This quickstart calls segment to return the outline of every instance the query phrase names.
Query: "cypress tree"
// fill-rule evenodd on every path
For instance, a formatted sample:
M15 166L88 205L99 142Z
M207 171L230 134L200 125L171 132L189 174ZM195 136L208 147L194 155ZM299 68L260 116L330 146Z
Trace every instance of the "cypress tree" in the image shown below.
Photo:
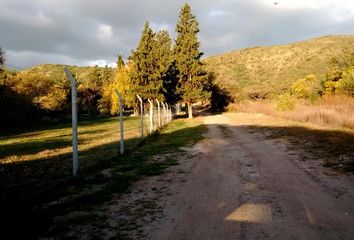
M153 51L154 55L155 67L154 71L156 74L157 79L162 80L162 87L160 90L161 95L159 95L159 100L166 101L171 104L175 103L178 99L176 93L176 89L177 81L175 68L173 64L173 60L172 41L168 31L165 30L157 32L155 35Z
M117 68L121 68L121 67L125 66L125 62L124 62L122 54L118 54L118 58L116 64L117 64Z
M198 40L197 34L199 31L199 24L195 17L191 12L190 6L186 3L180 11L179 18L176 28L177 36L175 43L174 52L175 62L178 72L178 82L177 91L181 96L182 100L188 104L188 112L189 118L193 118L192 108L192 104L207 97L209 93L205 92L204 83L206 80L206 73L202 62L201 61L201 57L203 53L199 51L200 43Z
M162 86L162 82L155 70L154 55L153 49L154 45L154 34L150 27L148 22L146 22L141 37L140 41L136 50L132 52L131 59L134 65L134 70L131 75L132 82L136 85L137 89L137 93L146 99L154 99L158 97L160 90Z

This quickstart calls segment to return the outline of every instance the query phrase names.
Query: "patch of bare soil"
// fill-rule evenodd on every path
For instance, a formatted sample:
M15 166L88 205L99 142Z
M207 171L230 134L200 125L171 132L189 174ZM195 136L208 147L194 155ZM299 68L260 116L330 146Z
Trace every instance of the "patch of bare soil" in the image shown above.
M300 150L293 148L286 138L276 140L267 138L267 132L256 131L248 126L258 124L271 123L277 125L286 125L286 123L258 114L235 114L204 117L205 123L208 127L206 139L182 153L178 153L179 165L170 168L162 175L145 178L134 185L130 193L118 195L101 207L100 211L108 218L104 223L105 228L100 230L103 239L150 239L154 240L165 239L238 239L242 240L261 239L310 239L353 239L354 205L353 175L342 175L324 167L315 159ZM158 155L155 160L162 161L168 156Z
M159 219L149 235L149 239L328 239L353 239L353 218L354 210L353 201L352 176L339 175L313 161L301 161L305 153L289 150L287 141L267 139L265 134L249 130L246 125L253 125L257 122L272 121L267 116L251 114L241 114L232 117L218 116L205 117L205 122L209 130L207 139L202 145L203 153L196 156L191 160L194 164L189 174L183 176L185 181L171 183L168 188L172 190L172 195L164 198L163 209L164 217Z

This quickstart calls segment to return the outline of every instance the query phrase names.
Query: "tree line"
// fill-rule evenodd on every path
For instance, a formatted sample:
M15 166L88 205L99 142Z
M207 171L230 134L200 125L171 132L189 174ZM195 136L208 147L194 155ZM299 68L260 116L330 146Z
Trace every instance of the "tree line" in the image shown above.
M119 55L117 63L117 71L114 82L105 86L104 101L110 109L110 113L117 113L117 99L112 94L112 88L115 88L123 94L125 101L125 105L129 107L136 107L135 94L139 94L145 99L158 100L167 102L173 104L181 101L187 104L189 117L193 118L192 104L198 101L209 99L211 96L210 81L211 78L204 68L204 64L201 59L203 54L200 50L200 43L197 35L199 31L199 24L196 18L192 13L189 5L185 4L180 11L179 18L175 30L178 36L174 40L174 44L167 30L155 32L150 28L148 20L145 24L137 48L133 50L126 63L123 60L123 56Z
M102 115L114 115L118 113L119 106L117 97L114 93L113 89L120 91L124 98L124 107L133 109L137 112L137 104L136 93L144 99L158 100L173 104L181 101L187 104L189 117L193 117L192 104L200 101L211 100L212 110L217 111L222 110L231 98L227 94L225 90L217 87L214 83L214 74L206 71L205 66L201 58L203 54L200 50L200 41L198 40L199 24L189 5L185 4L180 11L175 30L177 34L175 39L171 38L168 31L164 30L155 32L151 29L148 20L144 25L138 45L131 53L131 55L125 58L121 55L117 55L117 68L105 67L85 67L67 66L78 82L78 103L80 115L90 117ZM13 124L42 120L52 120L70 117L70 87L61 65L42 65L23 71L15 72L4 69L5 55L1 49L0 67L0 112L9 114L2 114L0 121L4 126Z

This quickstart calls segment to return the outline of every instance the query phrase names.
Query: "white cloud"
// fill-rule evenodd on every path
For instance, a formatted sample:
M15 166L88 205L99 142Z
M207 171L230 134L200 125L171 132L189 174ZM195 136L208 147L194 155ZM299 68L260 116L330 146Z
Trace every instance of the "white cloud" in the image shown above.
M100 24L98 28L97 35L97 39L102 42L106 42L111 41L113 36L112 27L110 25L104 24Z
M213 17L217 17L226 15L226 12L221 10L213 10L209 12L209 16Z
M0 45L7 53L7 63L16 66L30 66L34 64L53 63L104 65L113 63L117 53L123 53L124 59L128 57L132 49L136 48L145 21L149 21L154 31L167 29L172 37L175 37L175 25L178 19L179 12L186 0L176 0L172 1L158 0L145 1L137 0L107 0L101 1L73 0L30 0L26 1L16 0L0 0L0 30L1 34ZM354 0L254 0L250 1L238 0L189 0L193 12L200 24L199 37L205 56L246 47L286 43L318 36L332 34L354 34Z
M6 59L5 66L8 62L8 66L11 68L21 69L25 68L29 66L37 65L46 63L51 64L61 64L74 65L83 66L87 65L88 60L85 60L73 58L66 55L60 54L41 53L32 51L13 51L9 50L11 51L6 51ZM45 61L42 60L45 59Z
M107 65L109 67L116 67L116 63L111 61L109 61L102 59L98 59L100 60L93 60L85 62L84 66L85 65L90 66L94 66L96 65L100 67L105 67Z

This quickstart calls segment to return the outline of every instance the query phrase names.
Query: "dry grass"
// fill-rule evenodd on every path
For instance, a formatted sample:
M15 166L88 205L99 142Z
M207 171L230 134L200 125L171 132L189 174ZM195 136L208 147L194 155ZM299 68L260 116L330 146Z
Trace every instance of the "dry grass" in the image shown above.
M234 97L246 97L250 94L258 93L261 95L272 93L278 93L288 88L297 80L304 77L309 74L316 74L318 78L322 78L327 71L330 60L334 57L343 60L345 51L354 52L354 36L326 36L285 45L281 45L265 47L256 47L243 49L206 58L207 70L212 71L216 73L216 82L227 87Z
M276 103L273 101L251 101L235 104L229 106L229 111L237 111L253 113L263 113L272 116L284 118L299 122L310 123L315 125L336 128L343 128L354 129L354 99L346 96L325 96L316 103L315 104L311 104L305 101L299 101L293 111L277 111L275 107Z

